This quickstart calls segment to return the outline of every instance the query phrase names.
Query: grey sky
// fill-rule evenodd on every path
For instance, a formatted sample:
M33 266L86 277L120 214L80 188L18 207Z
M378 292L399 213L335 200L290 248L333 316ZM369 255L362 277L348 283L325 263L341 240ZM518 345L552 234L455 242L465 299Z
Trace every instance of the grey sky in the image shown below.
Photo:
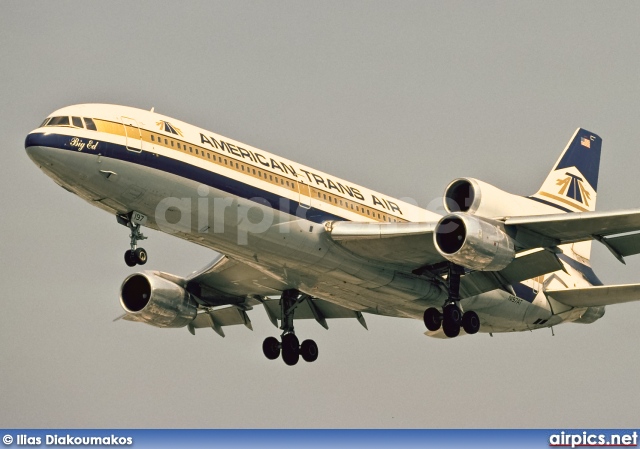
M637 384L640 303L608 307L604 318L592 325L565 325L533 333L485 335L442 341L425 338L422 322L367 316L369 332L353 321L331 321L329 332L312 322L297 324L298 333L319 342L320 360L292 368L263 358L261 340L278 333L261 309L251 312L255 332L239 327L226 330L227 339L207 331L165 330L113 319L121 314L117 291L129 270L122 261L129 234L115 219L56 186L25 156L24 136L57 107L84 102L103 102L149 108L394 196L415 198L421 206L437 205L445 185L457 176L473 176L520 195L535 192L578 125L604 138L598 197L599 211L640 207L638 169L640 84L640 5L636 2L245 2L4 2L0 21L0 126L4 147L0 233L2 308L0 319L0 427L637 427L640 395ZM211 261L210 251L150 230L148 268L185 275ZM640 258L630 258L625 267L596 245L592 264L604 283L640 282Z

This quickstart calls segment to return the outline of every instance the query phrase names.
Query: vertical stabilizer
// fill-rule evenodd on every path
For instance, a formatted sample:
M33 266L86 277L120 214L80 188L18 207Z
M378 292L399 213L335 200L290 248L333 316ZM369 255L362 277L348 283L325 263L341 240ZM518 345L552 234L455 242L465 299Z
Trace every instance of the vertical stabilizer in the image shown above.
M584 129L578 128L539 190L533 197L539 201L552 205L560 210L568 212L574 212L595 211L597 189L602 140L599 136Z
M560 211L571 212L578 212L595 211L602 141L599 136L584 129L578 128L539 190L530 198L555 207ZM590 255L591 241L573 245L573 251L582 258L588 260Z

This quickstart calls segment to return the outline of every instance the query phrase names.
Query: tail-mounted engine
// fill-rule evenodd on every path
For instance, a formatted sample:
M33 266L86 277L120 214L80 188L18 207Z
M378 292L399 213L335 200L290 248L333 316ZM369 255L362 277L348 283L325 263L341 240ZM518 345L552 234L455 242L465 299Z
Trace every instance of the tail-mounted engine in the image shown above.
M126 278L121 287L120 302L127 314L124 318L131 321L138 321L162 328L177 328L184 327L196 317L197 305L189 293L175 283L161 277L153 272L146 271L134 274Z
M503 269L515 259L515 249L513 240L497 225L478 217L462 213L455 213L443 217L437 224L434 234L434 241L436 248L443 257L451 262L470 269L484 271L498 271Z
M558 213L557 209L537 202L528 198L506 192L490 184L471 178L460 178L451 182L445 190L443 201L445 209L448 213L463 212L483 217L492 218L541 214Z

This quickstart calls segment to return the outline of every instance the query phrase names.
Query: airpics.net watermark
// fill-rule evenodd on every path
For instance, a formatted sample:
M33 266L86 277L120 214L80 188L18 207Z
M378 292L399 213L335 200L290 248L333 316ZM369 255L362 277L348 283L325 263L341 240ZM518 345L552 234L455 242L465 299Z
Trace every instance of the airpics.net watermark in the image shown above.
M43 446L92 446L129 446L133 445L133 438L126 436L120 436L112 434L107 436L76 436L69 434L64 435L50 434L34 436L27 434L21 434L13 435L7 434L3 436L3 442L5 446L9 446L13 445L18 446L32 447Z
M253 197L243 201L231 196L222 197L214 196L210 187L200 184L197 189L198 197L167 197L160 200L155 209L153 219L162 232L173 234L180 232L200 234L218 234L229 232L230 227L237 230L237 244L246 246L249 234L263 234L277 225L277 233L284 234L308 230L308 220L314 221L318 218L310 216L319 212L312 207L312 201L302 202L281 197L270 201L263 197ZM391 226L398 222L393 220L399 218L371 208L366 205L344 200L344 213L354 212L361 215L363 223L370 222L372 226L381 223ZM429 203L428 209L442 215L446 213L442 205L442 198L436 198ZM292 215L298 219L284 221L278 216L281 212ZM417 201L411 198L401 198L406 203L417 206ZM340 208L334 213L340 216Z
M638 435L636 431L624 434L608 434L584 431L580 433L571 433L563 431L557 434L554 434L549 437L549 447L569 447L573 448L582 447L638 447Z

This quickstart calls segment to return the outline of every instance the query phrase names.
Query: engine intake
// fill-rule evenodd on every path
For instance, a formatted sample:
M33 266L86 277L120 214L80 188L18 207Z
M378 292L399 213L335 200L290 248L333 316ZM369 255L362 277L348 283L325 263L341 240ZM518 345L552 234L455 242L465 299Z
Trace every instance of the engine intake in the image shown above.
M175 328L184 327L195 318L197 311L197 305L190 295L180 286L159 276L153 272L143 272L134 274L125 279L121 288L120 301L123 308L127 313L125 319L143 322L157 327L168 328Z
M462 213L455 213L443 217L436 226L434 234L434 241L436 248L443 257L452 262L470 269L484 271L498 271L503 269L511 263L515 257L515 247L513 241L499 226L475 216Z
M458 178L450 183L445 190L443 199L445 210L450 213L463 212L487 218L557 213L557 209L528 198L506 192L494 186L479 180L471 178Z

